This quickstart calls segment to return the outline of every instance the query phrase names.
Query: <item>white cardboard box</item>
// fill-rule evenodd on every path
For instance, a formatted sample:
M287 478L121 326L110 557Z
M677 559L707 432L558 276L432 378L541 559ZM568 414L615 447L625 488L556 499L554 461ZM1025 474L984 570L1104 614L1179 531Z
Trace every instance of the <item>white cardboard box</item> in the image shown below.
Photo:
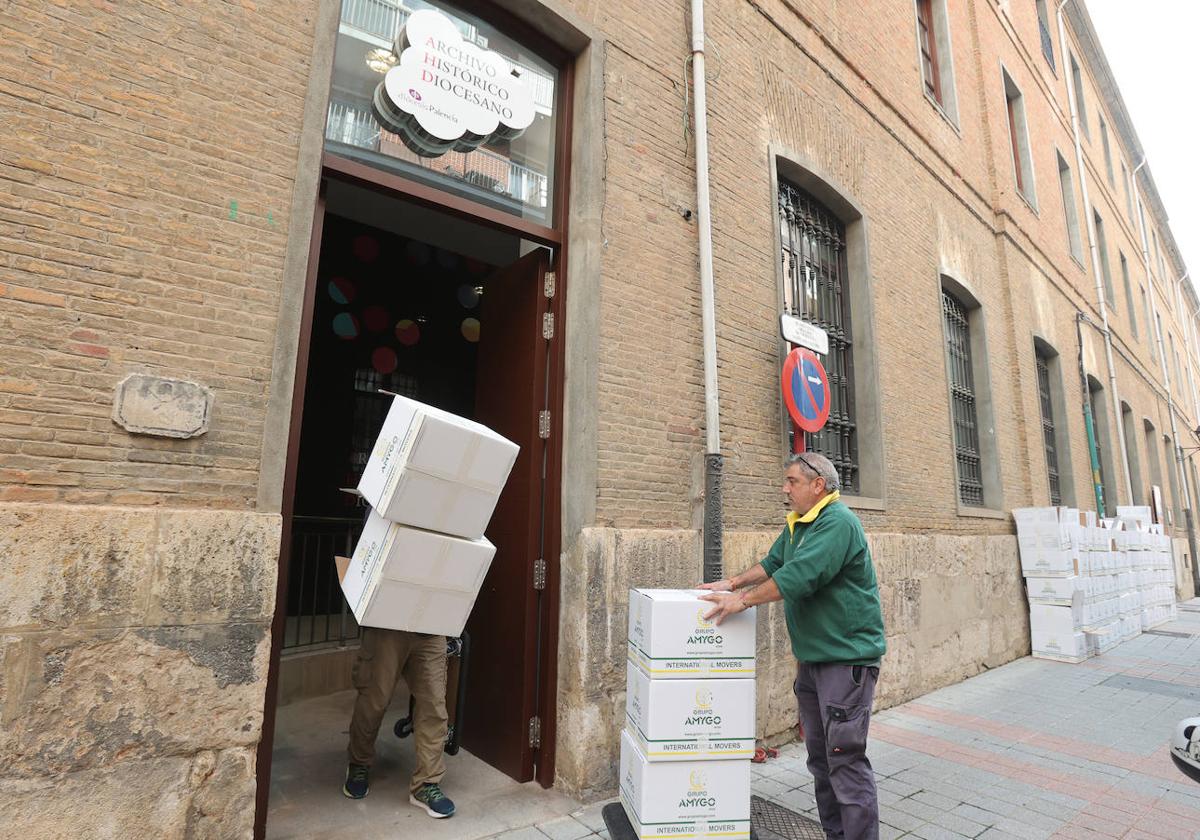
M1077 632L1064 634L1040 632L1034 630L1031 635L1033 657L1043 658L1075 663L1080 662L1088 658L1089 652L1086 637L1083 632Z
M702 617L716 605L698 598L704 592L696 590L632 589L629 596L628 658L654 679L751 678L755 677L756 633L755 607L724 620L719 627Z
M359 625L451 636L460 636L495 552L495 547L484 538L470 540L408 527L386 521L372 512L352 559L338 558L339 578L344 593Z
M1068 577L1078 575L1080 566L1078 549L1073 547L1069 549L1060 549L1056 550L1046 549L1034 551L1020 550L1020 557L1023 574L1028 577Z
M627 729L649 762L706 759L749 759L754 755L756 721L755 684L753 679L721 679L671 680L653 679L631 661L627 663L627 690L626 695Z
M1086 586L1087 578L1076 576L1052 578L1027 577L1026 582L1028 597L1031 602L1041 602L1070 605L1077 593L1086 593Z
M623 730L621 738L620 763L620 798L637 838L689 837L702 838L750 838L750 798L751 762L745 759L649 762L628 732Z
M1046 605L1034 603L1030 605L1030 625L1032 633L1039 633L1059 635L1070 635L1081 629L1084 617L1083 600L1079 595L1071 606Z
M384 518L412 526L473 539L483 535L519 451L519 447L483 425L401 396L395 397L357 489Z

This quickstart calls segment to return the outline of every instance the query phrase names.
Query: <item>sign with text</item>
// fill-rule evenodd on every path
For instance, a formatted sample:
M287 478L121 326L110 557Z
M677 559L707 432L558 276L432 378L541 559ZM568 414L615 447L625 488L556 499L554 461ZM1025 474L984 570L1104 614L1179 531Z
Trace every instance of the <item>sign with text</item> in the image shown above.
M780 331L783 339L792 344L807 348L823 355L828 353L828 335L824 330L793 315L785 313L780 315Z
M464 39L453 22L439 11L425 9L412 12L396 40L394 52L400 57L397 65L391 68L376 89L373 102L373 113L383 128L399 135L414 153L434 158L452 150L466 152L491 141L516 139L533 122L535 111L532 90L520 76L521 71L504 57Z

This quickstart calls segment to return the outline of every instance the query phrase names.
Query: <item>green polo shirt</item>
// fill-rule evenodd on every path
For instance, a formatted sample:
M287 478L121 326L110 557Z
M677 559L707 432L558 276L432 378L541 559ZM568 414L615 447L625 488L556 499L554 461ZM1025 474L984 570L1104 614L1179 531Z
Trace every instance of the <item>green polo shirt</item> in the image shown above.
M835 498L828 497L804 518L793 514L761 565L783 596L786 620L794 655L800 662L876 665L886 650L879 590L862 523L848 507ZM814 511L817 516L806 522Z

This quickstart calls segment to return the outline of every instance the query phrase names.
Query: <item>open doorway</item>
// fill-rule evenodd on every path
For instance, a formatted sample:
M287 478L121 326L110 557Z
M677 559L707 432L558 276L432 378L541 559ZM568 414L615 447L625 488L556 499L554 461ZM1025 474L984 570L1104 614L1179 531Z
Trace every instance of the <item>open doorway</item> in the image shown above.
M486 534L498 550L466 628L472 639L463 704L453 719L463 751L446 777L450 791L487 798L513 782L552 778L552 744L544 752L530 732L545 713L546 663L556 654L543 629L550 620L535 578L547 525L543 501L559 491L547 485L546 408L551 397L552 252L514 234L410 204L399 196L330 178L325 188L319 248L314 251L302 406L284 540L287 569L277 690L268 836L284 836L311 817L313 797L339 808L330 827L364 827L340 797L346 735L355 696L349 681L360 632L338 586L333 557L352 550L364 517L359 500L341 489L356 486L390 404L386 389L484 423L518 443L522 449ZM402 680L378 738L380 763L372 787L406 789L413 749L393 734L393 723L408 712L407 690ZM407 796L385 796L390 808L405 811ZM566 797L550 797L537 807L569 806ZM379 807L374 813L385 821L399 816Z

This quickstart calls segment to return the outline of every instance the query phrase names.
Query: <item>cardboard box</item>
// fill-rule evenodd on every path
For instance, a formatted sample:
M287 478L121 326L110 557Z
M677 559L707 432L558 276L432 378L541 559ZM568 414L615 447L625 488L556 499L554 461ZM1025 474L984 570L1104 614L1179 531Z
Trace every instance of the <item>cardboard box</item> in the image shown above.
M451 636L460 636L495 552L495 547L485 539L470 540L408 527L385 521L373 511L352 558L337 558L339 581L359 625Z
M1086 594L1086 583L1091 579L1077 576L1048 578L1030 577L1026 578L1027 591L1030 602L1049 603L1070 606L1078 593Z
M1027 577L1067 577L1079 575L1079 551L1075 548L1060 550L1041 550L1034 552L1022 550L1020 556L1023 574Z
M483 535L520 448L483 425L401 396L395 397L357 489L384 518L407 525L473 539Z
M1034 657L1074 663L1083 662L1089 655L1087 641L1084 632L1076 632L1063 634L1034 631L1031 635L1032 653Z
M756 722L755 683L750 679L723 679L671 680L653 679L631 661L627 663L627 685L626 698L627 728L644 756L651 762L705 759L749 759L754 755Z
M751 764L750 760L686 761L649 762L627 730L621 736L620 765L620 798L637 838L691 837L698 838L750 838L750 798Z
M1064 606L1037 604L1030 604L1030 624L1032 632L1037 633L1066 636L1074 633L1082 628L1084 616L1082 595L1078 595L1072 606Z
M727 619L718 627L702 617L715 606L698 598L704 592L697 590L631 589L629 597L628 637L628 658L654 679L741 678L751 679L755 676L756 632L755 608L751 608Z

